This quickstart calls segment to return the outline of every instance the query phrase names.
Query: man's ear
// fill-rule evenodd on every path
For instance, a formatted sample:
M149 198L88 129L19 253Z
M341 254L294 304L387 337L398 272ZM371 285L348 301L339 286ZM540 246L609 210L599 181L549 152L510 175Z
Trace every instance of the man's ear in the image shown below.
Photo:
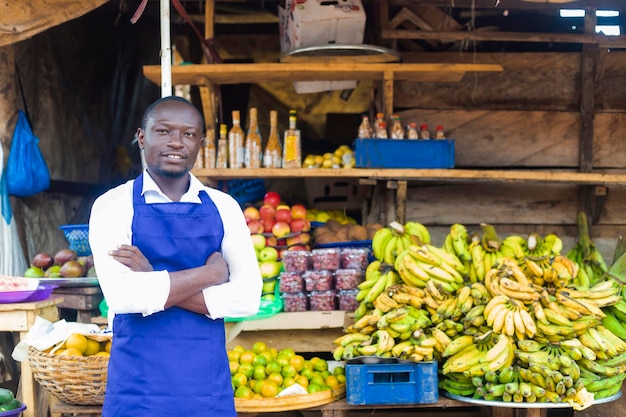
M140 128L138 128L136 132L135 136L137 140L139 148L142 149L144 148L144 131Z

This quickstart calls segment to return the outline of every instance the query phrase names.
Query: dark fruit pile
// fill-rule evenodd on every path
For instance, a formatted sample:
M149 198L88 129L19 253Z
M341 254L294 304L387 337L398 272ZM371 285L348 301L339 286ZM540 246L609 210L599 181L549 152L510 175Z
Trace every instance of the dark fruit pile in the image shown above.
M53 256L44 252L37 253L33 258L30 266L24 273L24 277L35 278L73 278L89 276L95 276L95 270L92 256L77 256L77 253L70 249L66 248L60 250Z

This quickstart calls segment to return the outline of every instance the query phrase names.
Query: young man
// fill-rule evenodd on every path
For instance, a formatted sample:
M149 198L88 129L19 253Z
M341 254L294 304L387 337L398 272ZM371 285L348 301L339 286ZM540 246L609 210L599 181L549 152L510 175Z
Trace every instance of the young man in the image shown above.
M91 210L89 239L100 284L109 308L109 319L113 329L113 340L103 412L104 417L236 416L225 342L223 317L241 317L255 314L259 307L262 282L252 242L241 208L230 195L203 185L190 171L205 141L203 116L191 103L179 97L171 96L157 100L146 109L137 136L139 146L144 152L146 168L140 176L105 193L96 200Z

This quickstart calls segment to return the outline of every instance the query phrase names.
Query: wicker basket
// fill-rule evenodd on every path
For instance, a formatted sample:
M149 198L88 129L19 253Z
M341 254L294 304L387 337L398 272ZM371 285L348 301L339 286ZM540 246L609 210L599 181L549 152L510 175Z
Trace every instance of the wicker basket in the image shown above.
M45 389L64 402L77 405L96 405L103 404L107 378L107 373L109 358L102 356L74 357L56 355L40 351L29 346L29 362L35 380Z
M77 253L78 256L87 256L91 255L91 251L88 238L89 236L89 224L71 224L60 226L59 229L63 231L65 237L69 244L69 248Z

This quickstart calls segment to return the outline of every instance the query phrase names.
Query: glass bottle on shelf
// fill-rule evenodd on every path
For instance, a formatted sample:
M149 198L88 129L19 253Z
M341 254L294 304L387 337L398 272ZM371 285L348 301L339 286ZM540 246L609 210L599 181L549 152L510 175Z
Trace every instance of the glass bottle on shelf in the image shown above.
M436 125L435 139L440 140L442 140L446 139L445 134L443 127L444 126L439 125L437 127Z
M262 139L258 127L257 108L250 108L249 125L245 140L244 155L244 163L246 168L261 168L262 150L261 149Z
M388 138L387 128L387 124L384 120L384 114L382 113L377 113L376 117L377 117L374 128L374 137L377 138L384 139Z
M232 110L232 121L233 125L228 133L228 148L229 152L228 159L228 164L230 168L244 168L244 140L245 134L240 123L240 114L239 110Z
M207 130L206 135L206 140L205 145L203 148L204 160L203 162L204 168L215 168L216 158L216 152L214 132L211 128L211 130Z
M270 168L281 168L282 164L281 162L282 158L282 149L277 129L277 123L278 113L274 110L270 110L270 131L268 139L262 159L263 167Z
M215 165L216 168L228 168L228 149L227 128L227 124L220 124L220 132L218 141L217 152L217 157Z
M419 137L419 138L425 140L430 139L430 135L427 124L423 124L420 126Z
M302 163L301 150L301 139L300 130L298 130L296 125L297 119L295 110L290 110L289 115L289 128L284 133L283 158L283 168L301 168Z
M360 138L372 138L373 134L373 130L371 125L369 121L369 116L367 115L363 115L362 117L362 121L358 129L358 133L357 137Z
M405 138L404 134L404 130L402 127L401 120L399 116L397 115L393 115L392 118L392 124L390 130L390 135L391 139L403 139Z
M407 139L413 139L411 140L419 139L419 136L417 128L417 124L413 122L410 122L407 128Z

